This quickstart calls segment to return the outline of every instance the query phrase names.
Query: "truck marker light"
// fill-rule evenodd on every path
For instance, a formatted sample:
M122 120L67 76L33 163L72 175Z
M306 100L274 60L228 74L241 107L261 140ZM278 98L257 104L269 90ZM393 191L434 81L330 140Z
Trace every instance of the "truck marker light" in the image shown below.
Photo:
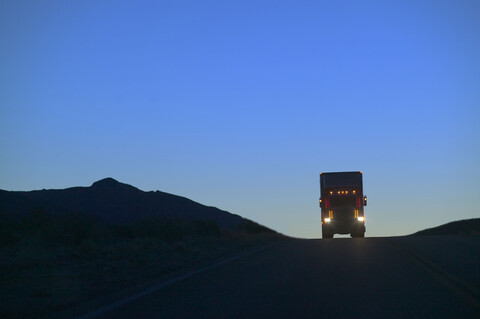
M333 191L330 191L330 195L333 195Z
M364 217L363 216L359 216L361 217L358 217L358 221L363 222L364 221Z
M344 192L347 194L348 194L348 191Z
M353 194L356 194L356 192L357 191L353 190Z

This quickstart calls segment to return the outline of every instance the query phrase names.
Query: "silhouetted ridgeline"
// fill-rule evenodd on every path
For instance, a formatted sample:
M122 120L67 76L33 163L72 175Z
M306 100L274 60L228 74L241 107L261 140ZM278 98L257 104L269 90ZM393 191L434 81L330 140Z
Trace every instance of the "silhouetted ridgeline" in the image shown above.
M283 238L271 229L244 218L213 207L208 207L185 198L161 192L144 192L136 188L108 178L95 183L90 187L77 187L60 190L47 190L24 192L0 191L0 296L0 318L35 318L66 310L76 305L141 284L179 270L208 264L212 261Z
M246 221L242 217L213 207L208 207L183 197L157 191L144 192L132 186L121 183L111 178L107 178L94 183L89 187L76 187L58 190L43 190L24 192L0 190L0 221L19 219L33 213L44 212L57 216L81 212L103 223L128 224L136 221L162 217L167 219L186 220L215 221L220 228L233 229L240 227Z
M426 229L415 233L412 235L480 235L480 218L473 218L475 219L470 219L451 222L437 227Z

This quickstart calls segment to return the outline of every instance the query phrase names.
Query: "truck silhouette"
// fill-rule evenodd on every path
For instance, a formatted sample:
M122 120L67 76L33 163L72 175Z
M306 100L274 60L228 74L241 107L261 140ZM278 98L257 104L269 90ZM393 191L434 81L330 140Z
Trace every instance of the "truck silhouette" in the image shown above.
M336 172L320 173L320 196L319 203L321 208L322 228L322 238L333 238L333 234L351 234L351 237L364 237L365 231L365 225L364 208L367 204L367 198L363 193L363 180L361 170L354 172Z

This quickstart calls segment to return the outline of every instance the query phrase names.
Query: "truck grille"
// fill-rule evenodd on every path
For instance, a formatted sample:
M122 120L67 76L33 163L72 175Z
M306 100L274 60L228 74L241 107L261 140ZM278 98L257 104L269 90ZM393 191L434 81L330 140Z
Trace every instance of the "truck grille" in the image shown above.
M354 208L352 207L339 207L334 210L333 219L337 225L342 224L351 224L354 219Z

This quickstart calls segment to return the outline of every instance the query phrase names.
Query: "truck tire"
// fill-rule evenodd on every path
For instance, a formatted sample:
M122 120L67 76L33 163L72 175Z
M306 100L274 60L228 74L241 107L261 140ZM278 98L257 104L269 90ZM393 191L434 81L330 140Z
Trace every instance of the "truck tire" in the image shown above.
M333 234L322 232L322 238L324 239L328 239L333 238Z

